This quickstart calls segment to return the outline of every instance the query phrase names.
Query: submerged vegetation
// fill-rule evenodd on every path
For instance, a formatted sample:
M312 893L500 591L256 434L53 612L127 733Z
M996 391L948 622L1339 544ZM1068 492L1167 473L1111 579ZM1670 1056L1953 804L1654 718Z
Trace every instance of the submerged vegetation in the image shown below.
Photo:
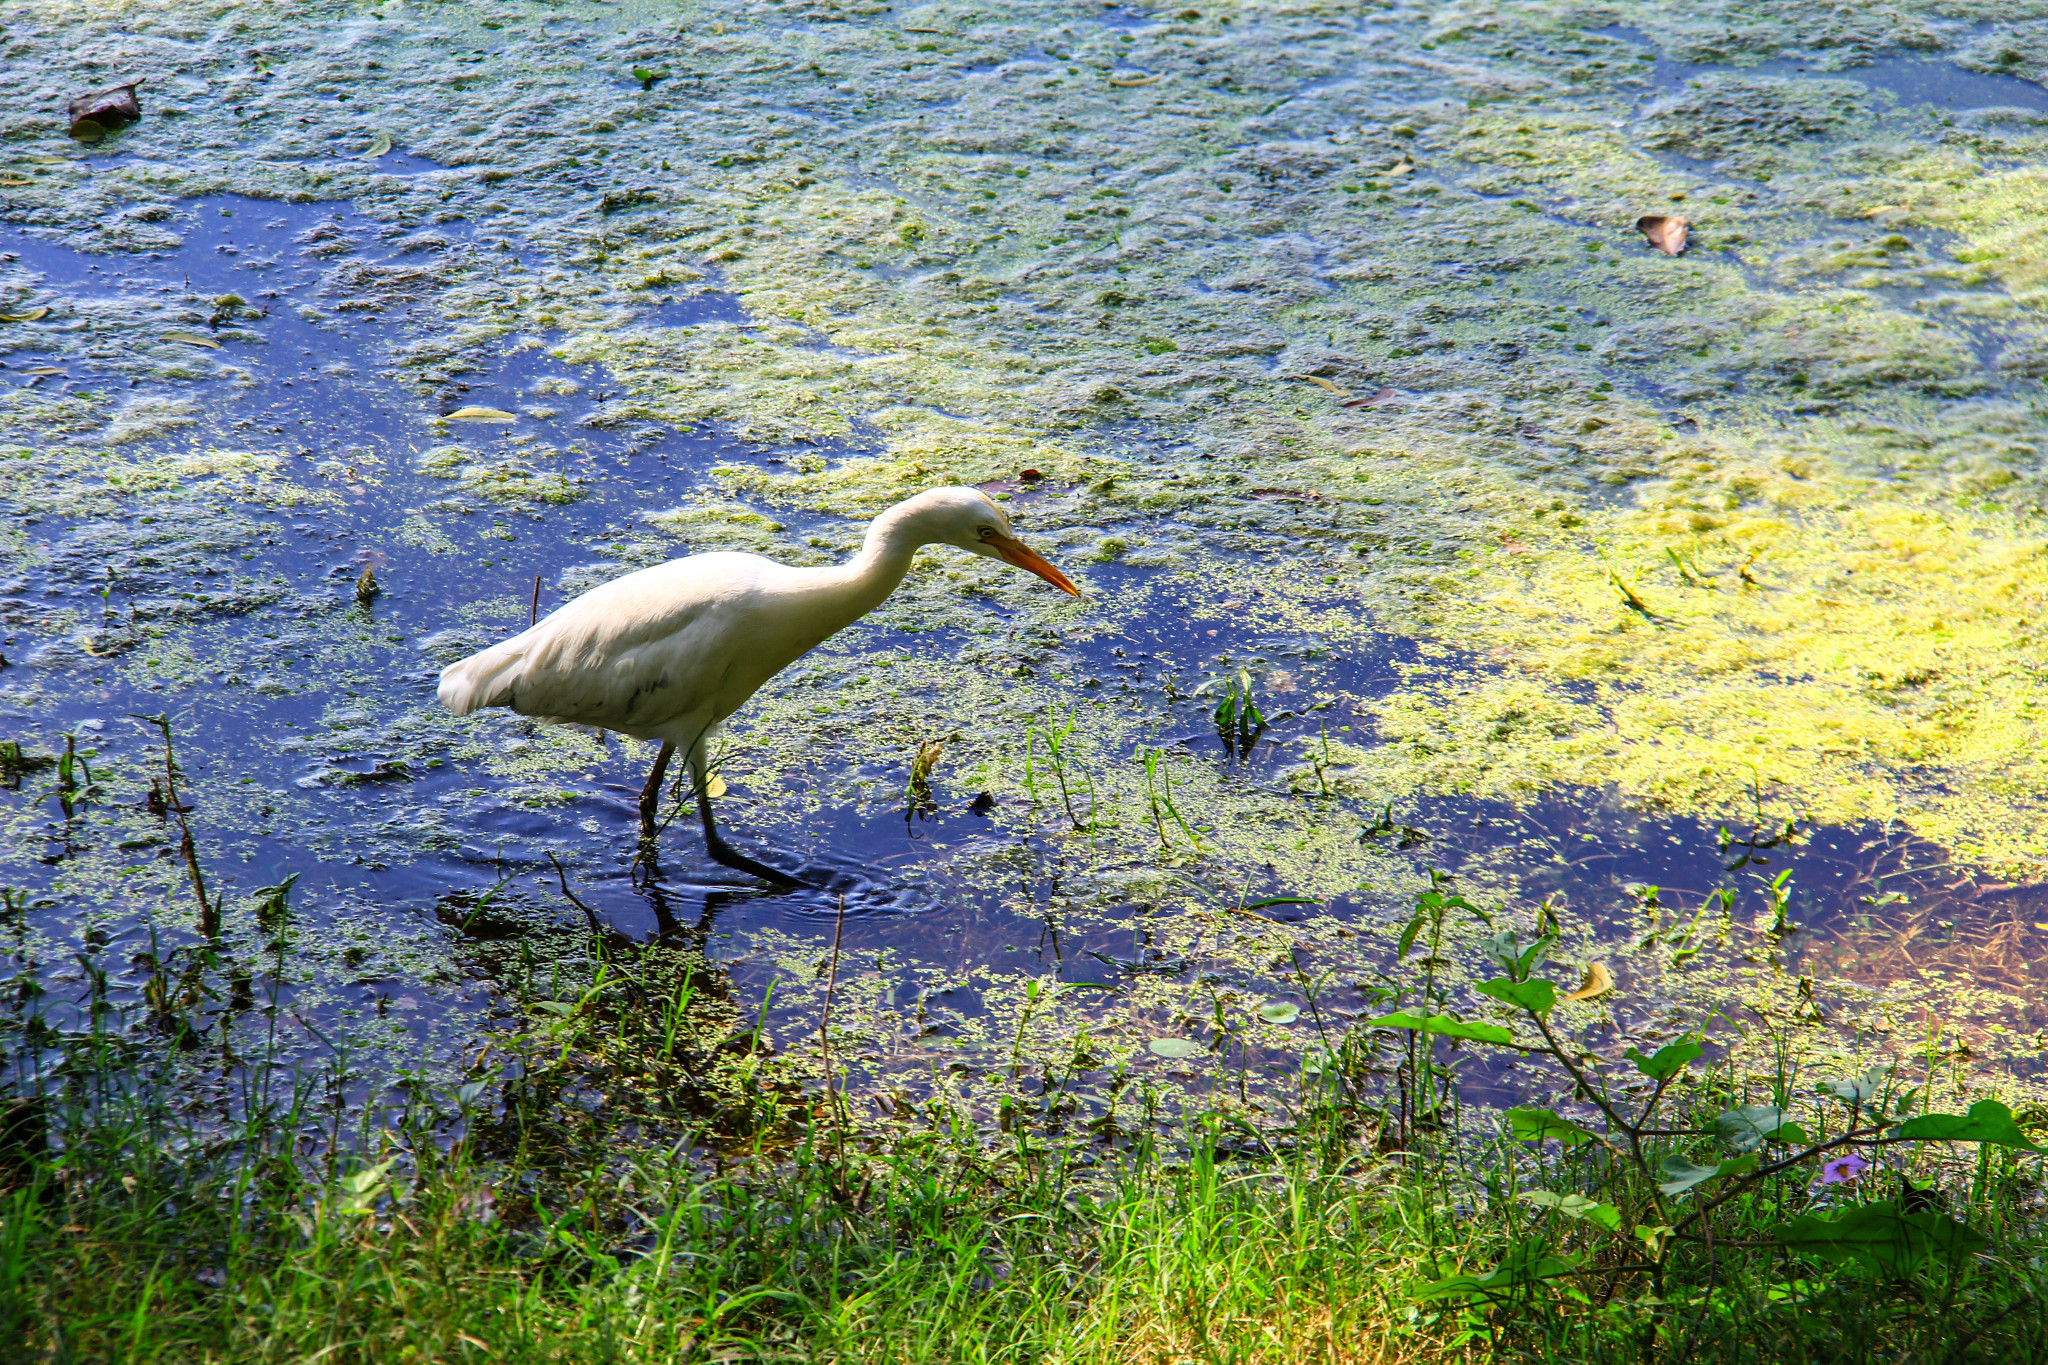
M2048 24L2029 0L1854 7L1810 0L923 4L652 0L12 0L0 62L17 100L0 131L0 1355L42 1360L2048 1361L2042 1062L2048 1043L2042 636ZM785 673L735 720L716 763L724 818L814 883L774 894L700 868L686 818L639 844L640 745L433 705L433 670L634 566L717 548L818 565L849 554L865 517L910 491L979 484L1089 593L1051 603L985 562L928 552L885 608Z

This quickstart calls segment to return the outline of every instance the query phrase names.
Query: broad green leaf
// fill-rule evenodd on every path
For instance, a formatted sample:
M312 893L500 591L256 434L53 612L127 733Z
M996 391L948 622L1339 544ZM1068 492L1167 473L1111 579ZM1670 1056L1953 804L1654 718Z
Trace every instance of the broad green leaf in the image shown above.
M1181 1038L1155 1038L1148 1043L1148 1048L1153 1054L1164 1058L1180 1060L1188 1059L1203 1055L1209 1050L1203 1045L1195 1041Z
M1704 1050L1698 1038L1688 1036L1659 1048L1657 1052L1647 1057L1634 1047L1630 1047L1624 1055L1644 1075L1656 1080L1663 1080L1676 1074L1693 1060L1703 1055Z
M560 1017L568 1017L576 1013L579 1007L579 1002L547 1000L533 1002L531 1007L536 1010Z
M1854 1207L1832 1220L1808 1215L1793 1219L1775 1230L1776 1239L1790 1251L1833 1264L1858 1263L1881 1273L1899 1275L1931 1258L1954 1264L1989 1245L1988 1240L1968 1226L1936 1212L1904 1213L1894 1201L1886 1200Z
M1514 964L1511 970L1518 978L1527 979L1536 968L1540 966L1547 954L1549 947L1557 940L1557 934L1543 934L1524 951Z
M1395 956L1397 960L1405 956L1415 941L1425 923L1425 916L1418 912L1408 923L1399 939Z
M1269 1001L1259 1007L1257 1013L1261 1019L1274 1024L1288 1024L1296 1021L1300 1016L1301 1011L1299 1006L1290 1002L1278 1001Z
M1482 939L1480 943L1481 950L1488 959L1496 963L1503 969L1519 979L1525 974L1515 971L1520 950L1517 937L1512 930L1504 930L1499 933Z
M1554 985L1547 981L1517 981L1506 978L1496 978L1479 985L1478 990L1483 994L1534 1013L1545 1013L1555 1005L1557 997Z
M1885 1068L1873 1067L1861 1076L1847 1080L1824 1082L1821 1090L1859 1108L1868 1103L1883 1089L1886 1077Z
M1682 1156L1674 1154L1665 1157L1659 1167L1659 1188L1665 1195L1674 1197L1688 1192L1716 1178L1743 1173L1756 1168L1758 1162L1754 1154L1726 1159L1714 1166L1699 1166Z
M1786 1140L1783 1135L1788 1125L1786 1111L1772 1106L1745 1105L1729 1109L1714 1119L1714 1129L1718 1137L1736 1153L1754 1152L1765 1142ZM1794 1131L1799 1131L1796 1125L1790 1125Z
M382 1183L396 1162L395 1157L343 1178L341 1184L351 1194L360 1198L366 1195Z
M1507 1028L1496 1025L1455 1020L1445 1015L1420 1016L1410 1011L1402 1011L1363 1021L1364 1026L1412 1029L1419 1032L1492 1043L1512 1043L1513 1035Z
M1547 1280L1570 1274L1579 1268L1581 1258L1544 1252L1541 1242L1519 1243L1495 1269L1483 1275L1459 1274L1414 1287L1414 1297L1421 1300L1449 1297L1480 1296L1490 1298L1504 1298L1538 1285Z
M1533 1108L1511 1108L1505 1114L1512 1138L1525 1141L1557 1140L1567 1147L1574 1147L1598 1140L1598 1134L1547 1109Z
M1543 1190L1526 1190L1516 1196L1522 1201L1536 1206L1553 1210L1565 1216L1590 1222L1612 1231L1619 1231L1620 1215L1616 1206L1602 1203L1577 1193L1561 1194Z
M1986 1099L1972 1105L1966 1116L1942 1114L1923 1114L1906 1120L1900 1125L1899 1136L1914 1139L1975 1142L1986 1142L2031 1151L2043 1151L2041 1147L2028 1139L2016 1123L2010 1110L1999 1101Z

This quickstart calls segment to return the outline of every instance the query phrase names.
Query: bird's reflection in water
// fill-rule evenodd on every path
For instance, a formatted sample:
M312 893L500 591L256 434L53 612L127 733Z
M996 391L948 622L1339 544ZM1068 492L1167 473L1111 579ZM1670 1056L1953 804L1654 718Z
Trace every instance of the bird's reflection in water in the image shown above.
M657 850L651 845L644 845L630 869L631 883L655 916L656 940L702 950L714 928L719 913L730 904L762 897L764 890L749 887L707 891L703 895L694 921L687 921L677 913L681 899L665 881Z
M659 849L643 846L626 870L632 889L653 914L655 939L702 949L721 917L737 907L751 907L745 928L776 920L815 925L836 917L843 905L849 918L913 915L938 910L941 902L922 889L891 878L886 872L826 856L790 860L801 884L795 887L762 883L736 884L698 880L699 869L693 867L677 875L665 870Z

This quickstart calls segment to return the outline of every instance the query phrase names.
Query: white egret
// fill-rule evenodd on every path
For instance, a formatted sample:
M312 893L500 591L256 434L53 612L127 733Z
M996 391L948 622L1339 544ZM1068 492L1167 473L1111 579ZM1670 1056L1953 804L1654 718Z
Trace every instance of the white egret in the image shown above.
M770 678L830 636L881 604L905 577L915 551L927 544L948 544L1028 570L1070 594L1080 593L1066 575L1015 537L1007 514L978 489L955 487L927 491L881 512L868 527L861 551L843 565L800 569L741 552L692 555L629 574L583 594L519 635L448 666L439 676L438 699L458 716L498 705L538 718L611 730L662 744L639 802L644 836L651 838L663 775L679 746L689 761L708 852L723 863L778 882L791 878L734 850L716 830L708 788L706 738Z

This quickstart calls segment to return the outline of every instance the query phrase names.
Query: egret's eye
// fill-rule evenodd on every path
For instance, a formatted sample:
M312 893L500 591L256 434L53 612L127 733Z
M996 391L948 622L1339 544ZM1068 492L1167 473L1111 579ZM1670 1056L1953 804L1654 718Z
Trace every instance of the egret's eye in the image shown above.
M999 533L995 527L984 525L979 528L977 534L979 539L984 542L992 541Z

